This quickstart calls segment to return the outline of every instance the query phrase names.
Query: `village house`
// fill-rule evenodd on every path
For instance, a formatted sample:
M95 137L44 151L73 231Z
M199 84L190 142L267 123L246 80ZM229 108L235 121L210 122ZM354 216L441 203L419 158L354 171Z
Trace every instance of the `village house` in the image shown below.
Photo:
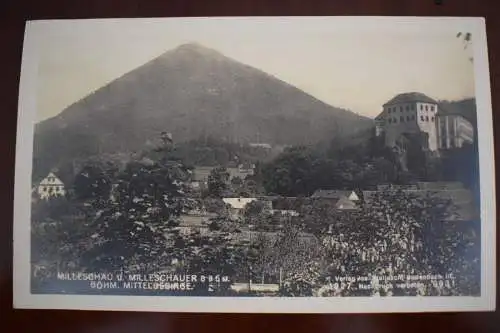
M267 202L269 207L269 213L272 215L277 215L285 217L295 217L300 216L299 212L303 201L298 198L294 197L267 197L260 200L264 201L262 202Z
M465 144L471 144L474 140L474 127L470 121L460 114L456 112L444 109L437 101L421 93L413 92L400 94L396 96L383 105L383 110L375 119L376 129L375 131L377 136L383 136L387 147L405 150L407 145L410 140L418 139L423 149L431 151L435 151L461 147Z
M231 218L236 219L241 218L247 205L250 203L259 200L256 198L244 198L238 197L240 198L223 198L223 202L225 203L228 208L228 211L231 217Z
M193 169L191 180L191 188L196 189L202 189L207 187L208 183L208 179L213 169L218 168L213 166L198 166ZM255 164L244 163L246 164L241 164L236 167L227 167L226 170L230 177L227 180L227 184L229 185L233 179L238 178L244 180L248 176L253 176L254 174Z
M186 213L188 214L184 214L179 217L180 224L176 228L180 234L185 235L189 234L193 232L200 232L201 235L205 235L209 233L208 225L209 225L211 219L218 215L212 213L190 212Z
M65 195L66 191L64 183L51 171L39 184L37 188L37 192L38 196L42 199L49 199L53 197L60 197Z
M358 195L355 191L337 190L318 190L312 194L311 198L318 200L326 200L334 204L334 208L341 210L346 210L357 209L360 199Z

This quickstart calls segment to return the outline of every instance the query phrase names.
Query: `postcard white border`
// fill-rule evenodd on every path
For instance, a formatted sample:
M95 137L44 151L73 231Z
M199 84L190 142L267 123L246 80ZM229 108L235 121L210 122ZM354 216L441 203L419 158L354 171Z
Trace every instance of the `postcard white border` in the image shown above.
M305 297L292 298L274 297L190 297L132 296L35 295L30 293L30 216L33 133L36 116L37 76L37 49L38 35L44 26L69 22L69 20L39 21L27 21L22 61L18 113L14 206L14 248L13 296L15 308L46 309L119 310L132 311L251 313L358 313L413 312L478 311L490 311L495 309L496 282L496 213L492 110L485 19L479 18L424 17L265 17L241 18L113 19L119 22L126 20L140 22L168 22L172 24L188 24L199 25L201 30L205 26L217 27L224 31L239 29L261 29L265 31L272 29L285 29L289 32L294 29L323 31L345 29L349 31L379 29L390 31L403 26L407 29L418 29L425 25L456 32L467 31L472 33L473 39L476 98L478 114L481 198L481 235L482 239L481 268L481 297L341 297L327 298ZM84 20L96 22L101 20Z

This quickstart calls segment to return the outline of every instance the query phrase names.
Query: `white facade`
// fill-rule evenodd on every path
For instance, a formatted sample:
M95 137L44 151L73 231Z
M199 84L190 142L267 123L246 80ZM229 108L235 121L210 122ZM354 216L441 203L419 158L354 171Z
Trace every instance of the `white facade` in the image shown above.
M474 130L472 124L462 117L457 115L446 115L444 116L440 116L438 120L437 130L438 132L438 144L440 149L460 148L467 143L471 144L474 140Z
M43 179L40 183L38 187L37 192L41 199L48 199L52 197L65 196L66 192L64 184L54 173L49 173L48 176Z
M411 102L407 103L390 104L385 106L382 116L384 120L383 126L385 135L385 142L386 146L393 147L402 134L407 133L427 133L429 138L428 143L428 149L433 151L438 149L436 129L436 121L438 109L438 105L432 103Z

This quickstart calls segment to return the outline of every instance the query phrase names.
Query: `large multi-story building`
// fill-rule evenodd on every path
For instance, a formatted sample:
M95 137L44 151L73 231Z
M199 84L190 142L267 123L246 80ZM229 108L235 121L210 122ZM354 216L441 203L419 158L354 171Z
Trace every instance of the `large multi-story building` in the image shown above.
M434 151L442 149L458 148L463 146L466 143L472 143L474 139L474 128L472 124L460 114L447 110L442 109L437 101L421 93L412 92L408 93L399 94L383 105L383 111L375 118L376 124L376 134L379 136L384 136L385 145L389 147L404 147L406 140L417 138L425 150Z

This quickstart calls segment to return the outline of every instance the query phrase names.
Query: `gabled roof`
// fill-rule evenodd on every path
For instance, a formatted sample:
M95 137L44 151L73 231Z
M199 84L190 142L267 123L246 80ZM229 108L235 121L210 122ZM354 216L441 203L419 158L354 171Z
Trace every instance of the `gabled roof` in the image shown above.
M335 203L335 207L338 209L357 209L357 205L346 197L342 197Z
M407 93L403 93L396 96L384 104L384 106L393 104L406 103L416 102L431 103L435 104L439 103L435 100L424 94L416 92L411 92Z
M373 119L378 120L382 120L384 119L383 114L384 116L384 111L381 112Z
M229 204L232 208L237 209L241 209L245 208L248 203L258 200L255 198L223 198L223 202L226 204Z
M349 190L318 190L313 193L311 197L316 198L339 199L344 197L347 198L355 191Z
M44 178L40 183L40 185L49 186L64 186L64 184L54 173L50 172L47 177Z

